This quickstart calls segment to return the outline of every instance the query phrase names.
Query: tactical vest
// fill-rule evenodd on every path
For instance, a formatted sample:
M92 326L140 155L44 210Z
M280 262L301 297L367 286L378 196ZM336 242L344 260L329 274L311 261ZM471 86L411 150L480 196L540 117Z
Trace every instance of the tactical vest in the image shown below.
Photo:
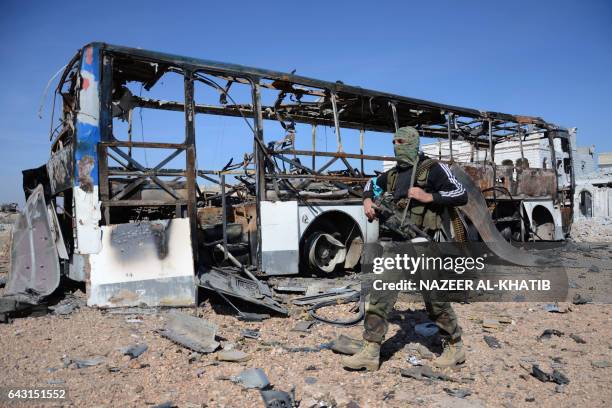
M429 203L422 203L416 200L410 200L410 207L408 213L409 218L412 223L419 228L425 230L439 230L442 226L442 218L438 211ZM415 180L415 186L425 189L427 185L427 181L431 167L438 162L433 159L426 159L418 164ZM397 167L393 167L387 174L387 192L394 193L398 176L398 172ZM408 202L407 196L399 200L396 204L398 211L403 211Z

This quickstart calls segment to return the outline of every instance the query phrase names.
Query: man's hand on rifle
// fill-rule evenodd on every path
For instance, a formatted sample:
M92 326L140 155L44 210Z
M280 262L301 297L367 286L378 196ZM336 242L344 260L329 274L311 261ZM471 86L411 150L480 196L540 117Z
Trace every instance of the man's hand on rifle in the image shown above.
M426 192L422 189L419 187L411 187L408 192L408 197L416 200L423 203L429 203L433 201L433 197L432 194Z
M373 206L373 202L370 198L366 198L363 202L364 210L364 212L367 218L371 221L375 219L376 218L376 214L375 210Z

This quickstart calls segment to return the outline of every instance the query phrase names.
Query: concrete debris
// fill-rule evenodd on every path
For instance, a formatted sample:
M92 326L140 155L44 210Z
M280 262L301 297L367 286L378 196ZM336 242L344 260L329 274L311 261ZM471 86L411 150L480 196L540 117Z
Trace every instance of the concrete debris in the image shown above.
M216 325L205 320L174 311L168 314L168 319L163 330L158 331L161 335L187 348L200 353L210 353L214 351L219 347L219 343L215 339L217 329Z
M64 368L68 368L72 363L78 369L96 366L104 362L104 358L100 356L89 359L74 359L66 357L63 358L62 361L64 365Z
M259 329L243 329L241 332L241 336L244 338L257 339L261 336L260 335Z
M270 382L267 376L263 370L259 368L250 368L243 371L237 376L233 376L228 378L230 380L241 385L245 388L250 389L265 389L270 387Z
M577 343L580 344L586 344L586 342L583 338L576 334L572 333L568 336L572 339Z
M486 335L482 337L483 338L487 345L491 348L498 349L502 347L500 342L495 337Z
M604 360L600 360L598 361L591 361L591 365L595 368L607 368L612 366L612 364L608 361Z
M424 337L429 337L433 336L438 333L439 330L437 325L435 323L431 322L425 322L427 323L423 323L415 325L414 329L416 334L418 334Z
M579 242L586 242L590 243L601 242L610 242L610 236L612 236L612 218L608 217L593 217L591 218L586 218L582 219L578 222L573 223L571 230L571 236L574 241Z
M450 389L452 388L443 388L444 391L451 396L458 398L464 398L472 394L471 390L464 388Z
M553 335L559 337L563 336L565 334L564 333L558 330L554 329L545 329L541 335L539 336L538 340L545 339L550 339Z
M218 361L235 362L242 362L247 361L251 359L250 355L242 351L238 350L224 350L216 353L216 358Z
M591 265L588 270L588 272L597 273L601 272L599 267L595 265Z
M265 408L293 408L298 406L295 400L295 389L292 389L290 393L284 391L274 390L260 390L260 394L264 402Z
M545 304L543 307L544 310L551 313L566 313L572 310L568 307L561 307L556 303L553 304Z
M156 405L155 405L151 408L174 408L177 406L171 401L167 401L160 404Z
M583 296L580 294L576 293L573 297L572 299L572 303L576 305L581 305L589 303L593 302L591 298L587 296Z
M138 357L145 352L148 348L147 344L141 343L143 344L137 344L131 345L122 349L121 350L122 354L130 357L130 359L133 359Z
M316 323L313 321L299 321L291 330L291 331L304 332L310 332L310 328Z
M569 379L560 371L556 369L553 370L552 374L546 372L539 368L538 364L534 364L532 367L531 375L537 379L542 382L553 382L557 384L562 385L569 384Z

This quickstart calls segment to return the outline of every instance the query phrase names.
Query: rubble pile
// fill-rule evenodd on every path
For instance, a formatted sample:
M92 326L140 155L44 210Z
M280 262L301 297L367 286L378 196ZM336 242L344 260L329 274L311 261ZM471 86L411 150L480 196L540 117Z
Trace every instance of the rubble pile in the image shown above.
M612 242L612 217L593 217L595 218L581 219L573 223L571 230L571 238L577 242Z

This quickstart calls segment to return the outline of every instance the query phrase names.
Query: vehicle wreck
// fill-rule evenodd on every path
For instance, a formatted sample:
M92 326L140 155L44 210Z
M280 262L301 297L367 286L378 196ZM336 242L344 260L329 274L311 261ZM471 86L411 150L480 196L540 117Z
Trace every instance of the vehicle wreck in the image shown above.
M279 275L327 275L346 270L358 270L363 246L377 241L384 232L377 221L368 222L360 203L364 184L375 174L366 162L394 161L394 157L366 154L365 132L392 133L401 126L417 127L422 137L448 140L453 173L469 188L472 200L460 210L448 229L446 240L485 241L499 257L529 264L534 261L507 241L561 240L569 233L572 223L574 186L570 140L567 130L538 118L475 110L406 97L279 72L95 42L82 47L67 65L54 92L62 101L57 129L52 119L50 160L41 167L24 171L23 186L28 201L14 232L10 275L4 302L39 303L59 286L61 276L86 284L88 306L105 307L134 306L195 306L198 287L252 302L282 315L284 309L262 278ZM234 118L252 135L243 158L216 170L200 166L196 158L196 121L218 116ZM528 168L524 161L495 165L495 146L508 140L522 141L535 134L548 141L555 166L549 169ZM181 113L183 125L174 136L157 135L155 141L134 141L133 127L141 111ZM183 100L167 100L141 95L155 90L167 76L173 77ZM469 143L473 152L484 151L486 159L455 163L452 153L452 141ZM318 129L333 128L336 149L322 149L315 144ZM359 153L344 152L348 137L358 138ZM156 163L148 164L147 152ZM564 155L556 157L558 146Z

